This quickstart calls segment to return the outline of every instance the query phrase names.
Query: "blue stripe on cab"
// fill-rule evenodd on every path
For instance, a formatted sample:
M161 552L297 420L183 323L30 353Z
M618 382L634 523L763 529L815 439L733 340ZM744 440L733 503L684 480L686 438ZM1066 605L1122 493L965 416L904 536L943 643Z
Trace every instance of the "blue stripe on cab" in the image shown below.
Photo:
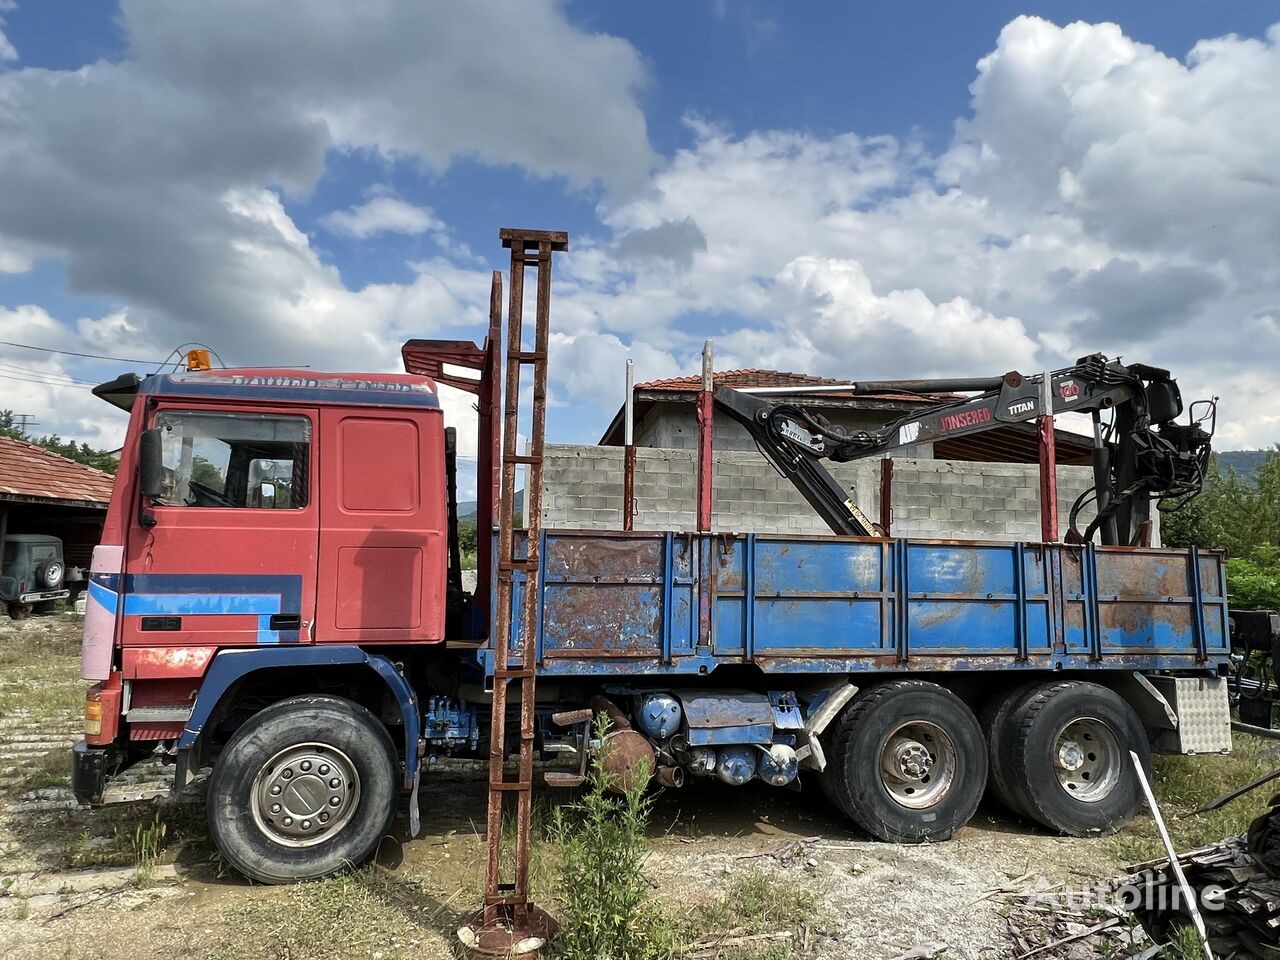
M279 613L281 599L278 594L264 595L240 594L128 594L125 599L125 615L169 615L270 614Z
M258 618L258 635L257 642L260 644L278 644L280 641L279 631L270 629L270 615L260 615Z
M88 591L91 598L114 616L117 612L118 606L118 594L91 580L88 584Z

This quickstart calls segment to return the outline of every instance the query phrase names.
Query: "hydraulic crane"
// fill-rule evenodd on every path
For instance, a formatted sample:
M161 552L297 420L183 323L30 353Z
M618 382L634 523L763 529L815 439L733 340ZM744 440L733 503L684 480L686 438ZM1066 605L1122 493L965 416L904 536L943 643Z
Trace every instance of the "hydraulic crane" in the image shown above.
M715 393L715 403L746 428L770 461L785 474L837 535L874 536L883 533L855 504L843 486L823 467L821 460L848 462L939 439L960 437L1053 414L1072 412L1092 415L1094 439L1093 454L1094 487L1077 498L1071 509L1069 541L1088 542L1101 530L1102 544L1129 545L1149 518L1151 500L1178 500L1199 494L1208 466L1216 400L1193 404L1192 422L1183 426L1174 421L1184 411L1180 389L1167 370L1136 363L1127 365L1099 354L1082 357L1075 365L1033 377L1010 372L999 378L863 381L849 385L849 394L956 394L955 399L946 399L873 430L848 431L796 403L771 402L734 389L722 388ZM1097 514L1082 533L1077 527L1078 515L1092 502ZM1101 416L1110 410L1109 423Z

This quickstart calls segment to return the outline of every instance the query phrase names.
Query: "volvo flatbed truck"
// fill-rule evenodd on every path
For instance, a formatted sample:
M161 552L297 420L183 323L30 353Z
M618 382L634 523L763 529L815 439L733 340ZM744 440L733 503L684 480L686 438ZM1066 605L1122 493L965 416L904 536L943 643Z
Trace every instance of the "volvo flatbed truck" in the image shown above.
M159 755L175 764L175 791L207 767L209 830L228 864L263 883L319 877L369 857L406 801L416 829L418 784L436 757L510 754L489 721L496 690L537 679L537 697L518 704L520 751L581 758L600 750L619 777L646 771L669 789L701 776L730 788L750 781L820 788L857 827L888 842L944 840L969 821L985 793L1051 830L1080 835L1116 830L1140 809L1140 792L1128 752L1214 753L1229 750L1227 592L1220 551L1133 546L1152 497L1192 495L1209 447L1205 431L1175 423L1183 404L1167 372L1092 357L1048 379L1059 400L1113 416L1096 437L1097 520L1064 543L886 538L820 467L921 436L906 419L881 436L850 436L796 407L722 395L720 405L746 423L837 532L830 536L541 529L516 527L508 479L537 456L500 455L503 362L539 364L544 397L546 350L504 340L496 317L484 343L414 340L404 345L405 375L224 368L121 377L94 392L129 413L119 472L90 577L84 639L85 739L74 748L74 791L83 803L100 803L110 779L138 760ZM454 441L439 404L438 382L471 390L479 407L479 582L473 593L462 591L458 559ZM1045 384L1015 376L953 384L957 410L933 412L923 429L943 432L1034 417ZM611 720L604 743L593 739L588 718L603 711ZM527 798L527 768L508 784ZM576 784L580 775L552 771L550 781Z

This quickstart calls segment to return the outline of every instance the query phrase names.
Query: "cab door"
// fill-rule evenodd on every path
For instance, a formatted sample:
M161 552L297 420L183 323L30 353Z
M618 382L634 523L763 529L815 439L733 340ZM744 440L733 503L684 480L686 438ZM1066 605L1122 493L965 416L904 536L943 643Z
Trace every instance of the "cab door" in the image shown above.
M183 647L246 646L307 642L315 614L319 508L314 499L312 441L318 418L315 410L165 403L152 412L150 425L161 430L164 476L164 494L145 503L132 519L121 593L122 640L126 647Z
M438 410L323 408L320 428L323 483L320 492L319 596L315 635L317 642L419 642L443 640L446 572L446 535L443 418Z

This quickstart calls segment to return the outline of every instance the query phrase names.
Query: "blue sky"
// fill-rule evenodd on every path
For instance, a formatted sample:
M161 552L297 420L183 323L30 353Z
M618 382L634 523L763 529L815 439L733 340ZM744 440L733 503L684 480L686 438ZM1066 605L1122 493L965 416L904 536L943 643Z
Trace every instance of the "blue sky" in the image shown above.
M593 442L620 402L622 361L633 355L642 378L694 371L700 340L711 335L724 362L856 377L980 374L1058 365L1099 350L1174 368L1189 394L1223 393L1223 446L1279 442L1280 187L1270 175L1280 160L1280 66L1267 3L788 4L715 2L616 4L528 0L518 20L503 3L212 4L173 0L0 0L0 272L0 340L157 360L185 339L209 342L231 362L392 369L405 336L480 336L488 271L503 264L496 230L509 224L570 230L574 246L557 275L551 436ZM35 414L44 428L110 446L123 423L70 380L106 379L122 366L0 345L0 405Z

